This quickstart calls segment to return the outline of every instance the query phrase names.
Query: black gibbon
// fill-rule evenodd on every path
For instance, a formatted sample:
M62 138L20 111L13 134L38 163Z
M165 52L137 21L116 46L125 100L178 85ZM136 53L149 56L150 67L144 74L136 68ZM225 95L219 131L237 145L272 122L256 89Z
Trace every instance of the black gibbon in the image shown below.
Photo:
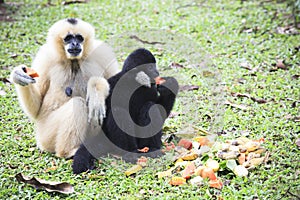
M170 113L175 101L176 96L178 92L178 84L175 78L171 77L163 77L163 84L156 84L155 78L159 77L159 73L156 67L156 60L150 51L141 48L136 50L129 55L124 63L122 71L109 79L110 91L106 101L107 110L106 111L107 115L103 122L101 133L94 137L87 137L86 140L80 147L74 156L72 168L74 173L77 174L92 168L96 157L110 153L115 153L122 156L124 160L133 161L141 154L137 154L144 148L148 148L149 152L142 155L154 157L163 154L160 150L162 143L161 139L162 133L162 128L165 120Z
M77 150L87 134L86 130L90 123L96 124L101 123L105 115L105 100L109 92L109 86L106 79L107 79L119 72L118 65L114 54L111 48L106 44L101 41L95 39L94 33L94 29L90 24L79 19L70 18L58 21L49 29L46 42L39 50L32 64L32 68L40 75L35 80L25 73L23 65L16 67L11 74L11 79L15 84L20 103L27 115L34 121L35 125L36 139L38 147L43 150L55 153L59 157L72 157Z

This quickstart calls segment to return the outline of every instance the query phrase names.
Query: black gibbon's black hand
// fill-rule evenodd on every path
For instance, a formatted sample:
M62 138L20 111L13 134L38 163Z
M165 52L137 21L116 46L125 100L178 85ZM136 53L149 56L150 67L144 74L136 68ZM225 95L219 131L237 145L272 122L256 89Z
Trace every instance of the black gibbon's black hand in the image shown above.
M178 83L176 79L172 77L162 77L165 81L165 82L157 86L158 93L159 92L162 96L162 94L166 94L173 93L175 96L178 93L179 87Z

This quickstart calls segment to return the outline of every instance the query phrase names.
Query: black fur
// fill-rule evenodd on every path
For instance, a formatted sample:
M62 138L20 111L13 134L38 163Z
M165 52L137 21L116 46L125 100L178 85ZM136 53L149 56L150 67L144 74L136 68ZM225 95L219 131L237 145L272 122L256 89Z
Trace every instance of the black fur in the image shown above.
M108 80L110 87L110 93L106 100L107 111L106 112L107 115L103 122L102 127L103 133L98 134L98 138L87 138L87 140L76 153L74 157L74 161L72 166L74 174L77 174L92 168L94 159L98 156L97 152L108 153L115 153L120 154L126 160L131 161L135 161L139 154L138 150L149 146L149 152L143 155L154 157L162 154L160 150L162 144L161 140L162 132L162 125L173 107L178 90L178 84L175 78L169 77L163 77L166 81L161 85L156 85L153 78L159 75L155 65L156 61L151 52L145 49L138 49L130 54L124 63L122 71ZM139 85L130 98L129 105L129 113L132 121L139 126L144 127L151 123L157 130L153 135L149 137L141 130L130 123L123 113L128 113L128 102L122 101L129 95L131 87L135 87L138 81L135 80L136 74L142 71L147 74L151 79L151 87ZM117 95L118 100L114 102L114 95ZM154 107L155 103L162 107ZM154 117L150 119L150 111ZM98 148L95 154L95 144ZM118 118L121 123L117 124ZM149 64L144 67L139 67L144 65ZM94 152L90 153L92 148ZM131 135L127 134L129 131Z
M68 18L67 20L70 24L75 25L78 23L78 20L74 18Z

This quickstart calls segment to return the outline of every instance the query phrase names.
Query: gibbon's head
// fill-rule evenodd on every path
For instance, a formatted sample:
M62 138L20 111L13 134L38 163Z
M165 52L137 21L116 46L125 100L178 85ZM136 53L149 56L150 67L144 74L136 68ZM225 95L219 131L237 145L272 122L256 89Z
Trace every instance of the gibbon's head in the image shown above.
M126 59L124 63L123 69L123 73L129 72L130 71L135 74L135 80L141 84L149 87L151 84L155 79L155 78L159 77L159 73L157 69L156 62L156 60L152 53L148 50L143 48L139 48L131 53Z
M48 33L47 42L53 45L55 49L63 59L68 59L72 60L85 58L87 54L87 51L90 45L94 38L94 28L90 24L79 19L73 18L67 18L69 19L64 19L57 22L50 28Z

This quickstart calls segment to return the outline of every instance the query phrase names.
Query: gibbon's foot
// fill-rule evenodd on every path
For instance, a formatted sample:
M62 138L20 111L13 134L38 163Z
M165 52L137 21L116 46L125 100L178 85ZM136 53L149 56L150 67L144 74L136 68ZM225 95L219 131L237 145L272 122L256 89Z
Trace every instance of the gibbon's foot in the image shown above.
M73 159L72 169L74 174L79 174L88 170L91 170L95 168L95 160L96 160L88 151L83 144L76 153Z
M35 82L37 81L26 73L26 65L21 65L17 67L16 67L11 74L11 78L13 82L17 84L22 86L26 86L33 83L37 83Z

